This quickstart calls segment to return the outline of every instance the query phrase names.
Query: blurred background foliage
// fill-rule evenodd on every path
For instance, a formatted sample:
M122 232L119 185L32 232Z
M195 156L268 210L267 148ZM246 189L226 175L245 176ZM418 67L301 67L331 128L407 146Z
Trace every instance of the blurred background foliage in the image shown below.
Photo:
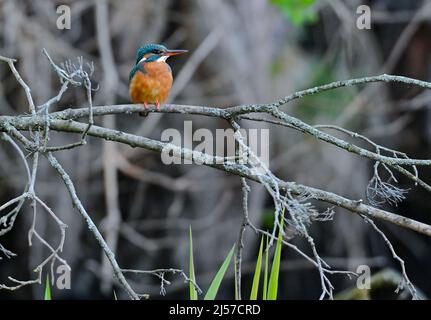
M148 42L162 43L176 49L189 49L189 54L170 60L176 81L169 101L180 104L203 105L224 107L244 103L270 102L297 90L337 80L383 73L393 73L430 81L430 2L401 0L233 0L110 0L108 25L98 25L96 1L0 0L0 54L18 59L18 69L32 88L36 102L41 103L55 94L61 86L40 50L45 47L56 62L81 56L95 63L94 82L101 87L94 94L94 105L129 103L127 84L129 72L135 62L135 49ZM83 203L106 236L110 236L119 262L124 268L147 269L170 267L188 269L189 256L188 229L193 228L194 260L197 280L205 293L213 276L237 238L242 218L240 184L239 179L211 169L188 165L166 166L161 163L160 155L119 145L107 150L105 142L91 138L85 147L61 153L60 159L76 184ZM373 84L354 88L344 88L305 98L283 108L311 124L336 124L364 134L382 144L406 152L412 157L431 158L430 93L400 85ZM270 128L271 169L282 178L331 191L355 199L362 198L371 175L371 163L286 128ZM56 299L79 298L112 298L114 288L118 298L126 298L104 274L106 267L100 248L88 232L82 219L72 207L67 194L47 164L42 162L37 191L68 225L64 256L72 267L72 290L51 290ZM368 264L374 272L385 269L398 270L386 245L360 218L337 208L334 221L313 224L311 231L320 253L333 268L355 270L359 264ZM431 268L430 239L395 226L379 223L405 261L410 278L427 295L431 295L431 285L428 272ZM17 258L0 260L0 282L6 282L9 275L22 279L32 278L32 269L48 252L40 245L28 247L26 233L31 222L31 208L26 207L18 219L14 231L0 239L1 244L20 254ZM158 140L165 128L176 128L182 131L185 120L193 120L193 128L226 129L226 123L193 116L151 114L148 118L126 115L97 119L97 123ZM314 267L290 250L283 247L279 291L279 299L316 298L320 295L320 279ZM0 199L2 204L22 190L25 179L23 169L17 165L14 152L4 143L0 141ZM26 112L25 96L3 63L0 67L0 114L18 115ZM401 179L401 185L410 189L407 200L397 207L387 209L431 224L429 195ZM253 184L250 199L250 216L257 226L271 228L272 201L261 186ZM244 255L244 292L250 292L260 237L247 231ZM159 278L147 276L131 277L131 284L139 291L161 299ZM52 111L85 106L85 92L73 88ZM43 297L42 285L11 292L0 291L0 298L14 299ZM73 24L70 30L56 29L57 5L70 4ZM108 71L103 65L104 52L99 39L101 28L109 31L114 62ZM358 30L356 8L365 3L372 9L372 30ZM172 285L167 287L167 298L188 298L189 290L181 278L171 277ZM38 232L54 242L58 237L57 229L41 214L38 220ZM354 286L354 280L336 275L333 280L338 292ZM219 298L233 298L233 281L225 281L217 294ZM58 145L76 141L74 135L58 134L51 143ZM420 174L425 181L431 181L431 170L421 167ZM306 251L308 247L304 238L290 240ZM120 221L108 218L113 210L120 213ZM113 177L118 190L113 190L107 177ZM233 269L229 269L226 278L233 280ZM394 297L390 290L379 298ZM256 127L255 123L245 123L244 127Z
M313 10L313 6L316 1L314 0L270 0L274 5L279 8L282 13L294 24L297 26L300 26L306 23L311 23L315 22L318 18L317 12Z

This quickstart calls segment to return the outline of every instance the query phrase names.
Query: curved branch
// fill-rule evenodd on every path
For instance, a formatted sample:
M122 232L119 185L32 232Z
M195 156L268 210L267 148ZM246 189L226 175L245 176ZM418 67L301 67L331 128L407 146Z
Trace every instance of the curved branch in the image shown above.
M88 135L129 145L129 146L142 148L160 153L164 150L169 149L177 156L187 159L204 159L203 164L232 174L247 178L256 182L260 179L269 179L264 176L257 176L251 169L244 165L233 163L219 163L220 159L211 157L202 153L182 148L160 141L98 126L93 125L89 131ZM319 200L344 208L352 212L361 214L387 221L406 228L431 236L431 226L406 217L401 216L394 213L363 204L363 202L342 197L333 193L291 182L279 180L269 180L268 183L276 183L281 188L285 190L289 189L292 193L309 195L313 198ZM81 133L87 128L86 124L78 122L65 120L51 120L50 125L51 130L68 132ZM20 130L29 130L29 125L34 128L44 125L45 121L28 118L24 123L20 117L17 123L13 123ZM0 121L0 129L2 129L1 119ZM210 162L211 158L215 161Z
M57 160L50 152L45 155L50 164L58 173L61 177L71 197L73 203L79 212L85 219L89 229L91 230L99 244L104 251L113 268L114 273L118 280L126 291L131 299L139 300L139 297L130 286L123 274L115 258L114 254L107 244L100 232L83 206L80 200L77 195L76 190L74 186L72 181L67 173Z

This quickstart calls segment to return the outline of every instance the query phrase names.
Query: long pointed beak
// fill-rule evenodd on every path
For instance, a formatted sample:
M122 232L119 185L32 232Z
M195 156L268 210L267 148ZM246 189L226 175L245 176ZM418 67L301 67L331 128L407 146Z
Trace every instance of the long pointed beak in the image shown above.
M166 56L172 56L182 54L188 52L188 50L167 50L161 55Z

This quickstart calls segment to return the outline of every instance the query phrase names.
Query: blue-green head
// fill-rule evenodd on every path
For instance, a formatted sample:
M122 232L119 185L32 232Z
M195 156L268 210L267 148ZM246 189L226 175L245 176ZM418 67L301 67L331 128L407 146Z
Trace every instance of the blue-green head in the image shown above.
M187 50L173 50L167 49L164 45L158 44L148 44L142 47L137 50L136 57L136 65L143 62L145 63L157 61L161 62L166 60L170 56L181 54L187 52Z

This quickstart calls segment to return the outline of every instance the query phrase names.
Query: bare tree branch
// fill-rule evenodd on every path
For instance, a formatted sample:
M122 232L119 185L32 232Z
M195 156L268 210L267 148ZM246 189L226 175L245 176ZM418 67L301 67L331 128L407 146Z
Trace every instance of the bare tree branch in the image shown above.
M51 153L47 153L46 157L53 168L58 172L64 183L70 195L72 201L74 205L85 220L89 229L93 234L101 247L103 249L113 268L114 273L118 280L126 291L131 299L138 300L139 297L130 286L123 274L119 266L111 249L107 246L106 242L97 227L92 220L90 216L85 209L77 195L75 188L72 181L67 173L57 160Z
M13 59L0 56L0 60L7 62L17 81L25 91L31 115L13 116L0 116L0 131L5 140L9 142L23 160L29 184L22 194L0 206L0 212L12 206L11 211L0 218L1 236L11 230L22 204L29 199L33 207L33 220L29 233L29 245L34 235L51 253L36 269L37 275L35 280L22 281L9 277L14 286L0 285L0 289L14 290L26 285L41 282L42 268L51 262L51 274L56 261L68 266L67 262L59 256L64 244L66 226L35 192L39 155L43 155L60 176L65 185L74 205L85 220L89 229L97 240L112 268L115 276L131 299L139 299L145 295L137 294L126 279L123 273L150 274L157 276L161 281L161 293L165 294L165 285L170 284L165 278L165 273L178 273L188 282L192 281L179 269L134 270L121 268L115 258L115 238L107 243L81 202L70 177L52 153L83 146L87 135L161 153L169 150L176 157L189 160L241 177L243 217L239 233L236 257L236 275L235 290L237 299L241 299L241 272L244 234L247 228L271 237L271 243L277 238L275 231L283 219L296 235L300 235L306 239L312 252L309 256L283 238L283 243L297 252L316 267L319 273L322 291L320 298L333 298L333 286L327 275L337 273L355 275L351 272L332 270L317 252L315 241L308 231L310 224L314 221L331 220L333 213L331 208L324 212L318 212L308 200L312 199L322 201L360 215L373 226L389 246L395 259L400 262L406 284L415 298L416 291L406 274L404 262L395 252L387 237L377 228L372 219L379 219L431 236L431 226L376 207L380 202L365 204L360 200L352 200L330 192L284 180L278 177L252 152L243 139L238 121L242 119L267 122L276 125L285 126L333 145L343 150L374 161L374 174L370 181L369 189L385 201L393 205L404 198L404 191L381 179L379 168L396 184L397 179L392 170L397 171L430 192L431 187L419 177L417 166L431 166L431 160L411 159L404 153L381 146L366 137L343 128L329 125L312 126L282 111L280 107L302 97L349 86L378 82L398 82L431 90L431 83L401 76L383 75L339 81L293 93L269 104L251 104L222 108L168 104L159 110L153 106L147 112L157 112L211 117L228 121L234 129L234 137L240 147L249 157L246 163L239 161L242 156L238 154L233 158L214 156L156 140L94 125L94 116L102 116L138 113L144 110L143 105L109 105L93 107L91 76L94 70L92 65L84 66L83 58L78 59L77 65L68 60L59 67L44 50L51 65L61 81L62 85L58 94L40 106L35 107L30 89L16 70ZM274 202L274 229L271 233L258 229L249 219L247 202L249 189L246 179L262 184ZM85 87L89 108L73 109L50 113L50 106L59 102L70 84ZM36 230L37 204L51 216L59 227L61 238L56 247L49 244ZM62 146L49 146L50 131L80 133L82 138L79 142ZM100 3L98 13L101 48L109 44L108 31L102 28L107 25L107 7ZM331 135L319 129L333 129L363 141L374 148L374 152ZM109 67L113 59L109 51L103 57L106 74L107 90L117 83L116 72ZM33 157L31 169L16 141L20 143ZM0 251L9 258L15 254L0 245ZM272 119L251 117L254 113L265 114ZM88 118L88 123L78 122L80 118ZM30 138L26 137L21 131L30 131ZM110 167L117 171L117 162ZM194 287L200 290L197 284L193 282ZM114 80L108 74L113 74Z

